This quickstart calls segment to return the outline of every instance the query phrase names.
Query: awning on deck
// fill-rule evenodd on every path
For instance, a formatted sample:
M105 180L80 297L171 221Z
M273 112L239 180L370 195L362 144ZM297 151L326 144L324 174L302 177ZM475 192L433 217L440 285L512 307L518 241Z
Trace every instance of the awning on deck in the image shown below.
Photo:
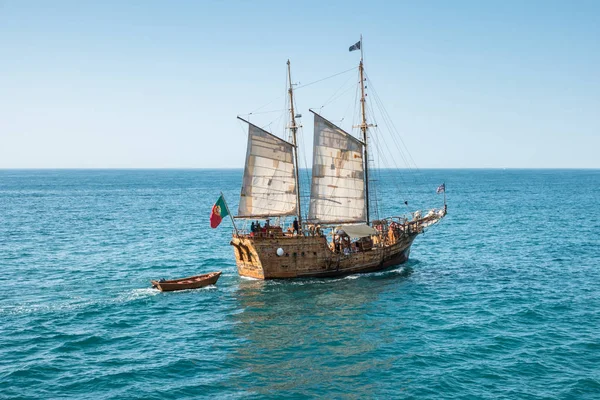
M365 224L361 224L357 225L343 225L338 227L337 230L342 231L347 235L352 238L356 238L367 237L373 235L377 235L378 231L371 227Z

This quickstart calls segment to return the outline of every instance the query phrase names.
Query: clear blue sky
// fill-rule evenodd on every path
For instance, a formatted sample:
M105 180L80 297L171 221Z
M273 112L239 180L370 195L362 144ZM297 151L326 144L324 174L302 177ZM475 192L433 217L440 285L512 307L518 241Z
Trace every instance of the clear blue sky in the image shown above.
M358 53L347 50L363 33L367 71L418 167L600 168L600 1L438 1L413 2L157 1L52 1L0 0L0 168L242 167L247 139L236 115L247 113L285 94L285 60L292 60L294 80L305 84L358 65ZM311 143L312 131L308 108L321 106L349 78L347 74L297 91L297 102L303 117L305 144ZM332 120L342 119L342 106L321 111ZM254 117L261 126L269 123L269 114ZM283 97L264 110L284 108Z

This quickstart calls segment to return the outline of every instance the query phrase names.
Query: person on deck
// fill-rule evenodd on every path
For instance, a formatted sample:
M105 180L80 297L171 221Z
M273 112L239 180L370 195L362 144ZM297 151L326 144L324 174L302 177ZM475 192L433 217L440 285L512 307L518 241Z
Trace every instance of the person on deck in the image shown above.
M251 226L250 228L252 233L256 232L255 231L255 223L253 222L252 221Z
M299 225L297 219L298 218L294 218L293 225L294 232L297 234L299 233Z

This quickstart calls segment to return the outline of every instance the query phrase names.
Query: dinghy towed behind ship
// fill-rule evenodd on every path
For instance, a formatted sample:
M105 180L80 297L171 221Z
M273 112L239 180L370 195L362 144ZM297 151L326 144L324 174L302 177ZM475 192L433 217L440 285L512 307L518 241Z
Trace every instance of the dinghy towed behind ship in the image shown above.
M412 218L390 217L372 220L369 172L369 128L375 126L368 123L365 108L365 83L361 40L349 49L361 49L361 57L359 65L361 122L359 126L361 135L359 139L341 129L314 111L314 135L312 177L309 207L306 219L302 213L301 204L296 120L290 66L288 61L289 128L291 141L284 140L243 119L248 125L248 145L237 219L256 220L271 220L296 217L298 232L285 231L277 222L252 233L235 228L231 242L234 250L239 275L260 279L279 279L303 277L326 277L375 271L406 262L414 239L428 227L440 221L446 215L445 188L444 184L444 208L431 210L422 218L420 213L415 213Z

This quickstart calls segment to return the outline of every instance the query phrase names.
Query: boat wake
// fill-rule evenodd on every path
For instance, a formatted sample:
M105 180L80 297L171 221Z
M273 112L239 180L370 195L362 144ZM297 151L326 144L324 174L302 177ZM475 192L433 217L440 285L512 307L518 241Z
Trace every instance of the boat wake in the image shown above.
M137 289L133 289L122 293L115 299L114 303L125 303L136 300L151 297L156 295L160 292L153 288L139 288Z
M117 296L111 299L101 298L93 298L73 297L45 304L39 304L35 303L29 304L21 304L0 308L0 315L7 314L25 314L68 313L81 312L88 309L100 306L109 306L115 304L124 304L138 300L152 297L159 293L157 290L150 288L138 288L119 293Z

